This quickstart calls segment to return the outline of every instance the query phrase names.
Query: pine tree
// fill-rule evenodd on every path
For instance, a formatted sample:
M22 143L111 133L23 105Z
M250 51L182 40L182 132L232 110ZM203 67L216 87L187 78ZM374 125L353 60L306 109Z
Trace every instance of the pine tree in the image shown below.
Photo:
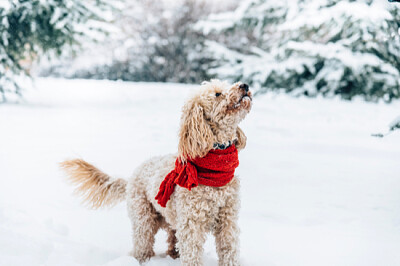
M88 66L75 65L76 61L72 60L72 67L67 63L61 63L59 67L40 72L44 75L59 75L71 78L85 78L138 81L197 83L209 78L207 71L211 59L206 53L204 44L205 40L204 35L193 29L193 24L210 13L210 7L204 1L194 0L165 1L143 0L134 0L125 3L119 17L114 21L114 25L119 31L118 36L114 36L109 43L102 42L99 48L111 50L116 53L105 55L109 60L101 60ZM74 72L65 71L66 67ZM87 57L83 53L80 57ZM81 60L78 55L78 61Z
M397 6L387 7L379 1L365 0L361 1L343 0L307 0L287 1L248 0L243 2L235 11L211 16L206 20L198 23L196 27L207 35L209 51L213 51L216 65L208 72L232 80L241 79L252 84L261 92L278 89L297 95L315 96L320 94L326 96L340 95L345 99L351 99L358 94L367 100L374 101L381 99L388 101L400 97L400 44L399 40L400 14ZM222 63L217 61L222 59Z
M204 50L204 44L205 38L201 33L197 32L192 29L193 24L201 17L208 13L207 7L204 2L193 0L184 0L171 8L166 1L163 6L158 2L148 1L149 8L145 14L147 23L143 24L139 29L139 33L141 42L136 50L131 50L131 59L137 59L131 72L135 76L135 80L140 80L166 82L197 83L203 81L207 76L206 71L209 60Z
M26 75L29 76L29 63L48 53L59 55L68 47L72 47L77 44L83 39L102 30L100 23L105 21L100 10L110 7L102 0L92 0L88 1L72 0L50 0L46 1L36 0L10 0L1 2L0 9L0 59L1 63L0 68L0 93L2 97L2 101L6 101L8 95L16 94L21 96L21 87L18 81L18 77Z

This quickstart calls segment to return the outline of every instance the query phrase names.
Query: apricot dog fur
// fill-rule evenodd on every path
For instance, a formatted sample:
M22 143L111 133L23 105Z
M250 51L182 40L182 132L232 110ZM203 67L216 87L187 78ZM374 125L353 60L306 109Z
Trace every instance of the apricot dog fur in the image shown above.
M249 113L252 103L252 96L247 85L240 83L230 84L217 80L203 83L199 91L189 99L183 107L180 127L178 153L169 155L154 157L146 161L135 170L132 177L127 181L123 179L115 179L102 172L92 165L80 159L71 160L61 163L62 168L66 171L70 179L77 187L77 191L83 196L84 200L94 208L106 206L112 206L122 201L126 200L133 231L133 250L132 255L140 262L144 262L155 255L153 248L156 233L161 228L167 231L169 247L167 254L174 258L180 257L182 265L202 265L203 245L206 239L206 235L209 231L214 234L220 266L239 265L239 229L237 223L239 207L239 180L236 175L227 185L220 187L213 187L200 185L190 191L177 185L165 208L161 207L155 200L160 185L164 178L174 167L178 155L183 162L188 158L203 157L213 148L214 143L223 144L234 143L239 151L246 146L246 136L238 126L239 122Z

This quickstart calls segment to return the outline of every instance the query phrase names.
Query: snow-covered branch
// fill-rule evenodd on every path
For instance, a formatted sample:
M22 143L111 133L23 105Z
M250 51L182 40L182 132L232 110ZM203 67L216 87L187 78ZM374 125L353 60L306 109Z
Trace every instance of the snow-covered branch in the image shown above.
M211 45L209 50L215 54L216 66L209 72L234 81L239 78L260 87L260 92L282 89L293 94L313 96L320 95L331 97L338 95L345 99L351 99L355 96L361 96L368 101L377 101L381 99L388 102L400 97L400 39L399 35L400 23L400 12L398 8L384 6L380 1L320 0L293 1L289 0L276 1L254 0L246 0L234 11L210 16L197 24L196 28L206 34L208 39L212 39L229 50L241 54L243 59L237 63L230 60L221 60L219 56L222 49L214 50L215 45ZM265 53L254 53L256 47Z
M379 133L373 134L371 135L375 137L379 137L381 138L388 135L396 130L400 130L400 116L399 116L393 120L389 125L389 128L387 132L385 133Z
M23 0L9 0L7 4L0 4L0 59L1 63L0 72L0 101L6 101L7 97L16 94L21 96L21 87L17 80L22 76L29 76L30 67L33 61L50 52L56 55L62 54L66 48L76 46L81 41L86 40L95 34L103 31L101 27L94 25L95 22L100 23L106 21L104 17L104 13L98 10L105 10L109 6L102 0L83 1L77 0L50 0L46 1L38 0L27 1Z

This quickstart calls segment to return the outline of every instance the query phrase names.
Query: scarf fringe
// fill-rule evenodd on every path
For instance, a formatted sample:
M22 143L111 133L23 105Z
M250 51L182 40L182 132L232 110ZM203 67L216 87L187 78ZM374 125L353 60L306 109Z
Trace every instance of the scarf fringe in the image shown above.
M160 186L159 191L155 198L160 205L160 206L165 207L175 189L175 186L178 185L187 189L190 191L193 187L197 187L199 184L216 187L220 187L229 183L233 179L235 168L239 165L238 156L238 152L234 144L233 145L224 150L212 150L204 157L193 160L189 160L185 163L182 163L178 158L175 162L175 167L164 179Z

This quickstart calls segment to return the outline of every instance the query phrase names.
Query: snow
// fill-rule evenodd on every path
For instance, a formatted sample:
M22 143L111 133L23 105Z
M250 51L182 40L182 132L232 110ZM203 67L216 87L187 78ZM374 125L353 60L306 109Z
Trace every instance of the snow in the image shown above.
M369 135L386 126L398 113L400 103L386 104L373 104L360 101L346 102L335 99L297 98L272 93L255 97L253 110L241 125L248 138L247 148L240 154L240 165L237 171L241 178L242 192L242 205L240 217L241 239L241 263L245 265L395 265L400 261L400 211L399 207L400 133L396 131L384 138L374 138ZM113 176L128 178L136 166L148 157L176 151L180 109L185 99L196 86L190 85L49 79L37 79L35 88L28 90L22 104L0 104L0 265L139 265L129 254L131 247L131 230L124 203L110 210L88 210L83 207L56 163L68 158L81 157ZM166 256L166 233L159 232L155 245L156 257L145 265L179 265L179 260L175 261ZM218 265L213 238L209 235L204 254L205 265Z
M396 128L400 128L400 116L396 117L389 125L389 127L392 131L393 130Z
M6 0L0 0L0 8L6 10L8 10L10 7L11 6L10 1Z
M208 71L209 74L234 81L239 77L249 80L257 92L281 89L298 94L316 95L321 94L329 98L340 92L345 100L357 94L364 96L366 100L375 101L382 99L388 101L398 96L399 70L390 58L397 58L398 49L397 26L393 23L398 20L395 5L376 1L337 1L325 0L291 1L287 0L273 1L245 0L234 11L212 14L195 24L194 28L207 36L206 48L215 60ZM255 47L264 53L255 52ZM263 87L259 91L256 87Z
M342 20L343 16L350 17L360 23L381 23L382 20L390 20L391 16L388 10L379 3L375 2L370 5L366 3L359 2L341 1L332 6L327 3L321 3L321 1L315 1L305 6L301 17L293 11L293 17L288 16L288 20L281 27L282 30L287 29L297 29L301 26L315 27L317 28L321 25L327 22L327 18L329 18L336 23Z

